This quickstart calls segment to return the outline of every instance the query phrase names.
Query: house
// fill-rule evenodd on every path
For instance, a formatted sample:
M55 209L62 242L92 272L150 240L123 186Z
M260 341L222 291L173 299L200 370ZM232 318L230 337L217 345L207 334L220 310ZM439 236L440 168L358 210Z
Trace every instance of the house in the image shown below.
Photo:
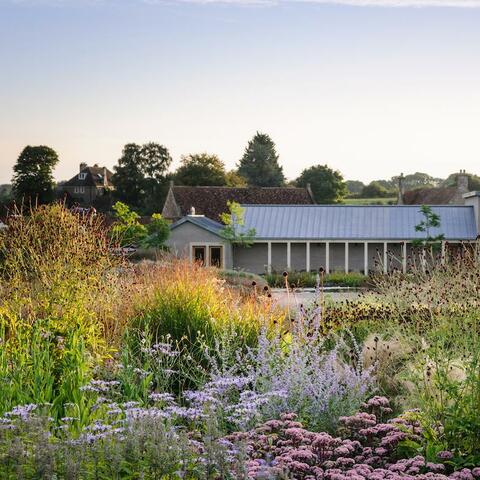
M346 205L244 205L245 229L255 228L256 234L253 245L249 248L231 244L222 237L223 225L203 215L186 215L171 225L171 234L167 245L179 256L202 262L208 266L242 270L261 274L266 272L287 270L310 271L323 267L327 273L335 271L348 272L352 271L367 272L380 268L386 272L394 268L407 272L410 257L415 256L412 240L424 238L424 234L414 229L423 219L419 206L377 205L366 206ZM431 235L444 234L445 241L441 245L475 241L480 231L480 192L472 192L464 195L465 205L445 205L435 206L431 209L441 217L441 227L431 231Z
M105 167L101 167L97 164L89 166L85 163L81 163L78 173L67 182L59 186L58 190L67 194L75 201L84 206L90 206L98 197L102 196L107 192L113 188L112 179L113 173Z
M464 205L464 200L463 195L469 192L468 183L468 176L465 172L465 170L461 170L457 175L456 180L456 186L450 187L420 188L404 192L403 183L403 175L399 177L399 193L398 204L403 205Z
M169 220L175 221L190 213L193 209L198 214L216 221L220 221L220 215L228 210L227 202L232 201L242 204L273 204L306 205L315 203L310 188L272 187L242 187L198 186L194 187L186 186L178 186L171 184L166 199L162 212L162 216Z

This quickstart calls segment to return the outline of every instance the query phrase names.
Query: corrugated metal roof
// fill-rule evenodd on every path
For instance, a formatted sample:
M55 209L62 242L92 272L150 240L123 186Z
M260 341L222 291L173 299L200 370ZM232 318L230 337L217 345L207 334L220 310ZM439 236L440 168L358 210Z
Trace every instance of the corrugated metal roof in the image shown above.
M293 239L368 240L407 240L426 237L424 233L415 231L415 227L424 219L419 206L368 206L336 205L242 205L245 209L245 229L255 228L257 239ZM444 234L446 240L471 240L476 238L477 232L473 206L433 206L432 210L440 216L442 226L431 231L432 236Z
M186 222L190 222L211 232L215 234L220 235L221 231L224 227L222 224L202 215L188 215L183 217L179 220L173 223L170 227L171 231L172 230Z

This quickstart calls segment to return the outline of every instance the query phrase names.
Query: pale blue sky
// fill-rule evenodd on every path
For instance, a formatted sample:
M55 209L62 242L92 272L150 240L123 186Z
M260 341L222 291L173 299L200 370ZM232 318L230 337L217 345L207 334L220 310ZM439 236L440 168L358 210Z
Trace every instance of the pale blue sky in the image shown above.
M158 141L169 148L177 164L181 154L205 151L218 154L231 168L238 161L249 138L258 130L269 133L276 143L286 175L291 179L310 164L325 163L342 171L346 178L367 180L420 170L441 176L463 168L480 174L480 0L371 0L329 1L240 0L218 1L92 0L0 0L0 183L10 181L12 167L21 149L28 144L47 144L56 149L62 158L56 172L57 179L71 178L81 161L113 166L126 142Z

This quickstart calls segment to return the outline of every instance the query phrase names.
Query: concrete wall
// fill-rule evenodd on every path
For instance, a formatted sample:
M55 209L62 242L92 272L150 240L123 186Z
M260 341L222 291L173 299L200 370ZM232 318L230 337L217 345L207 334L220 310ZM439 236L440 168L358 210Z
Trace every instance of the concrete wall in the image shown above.
M291 243L291 271L306 271L306 243Z
M330 259L330 272L345 272L345 243L330 243L329 247Z
M266 273L267 269L268 255L268 250L267 243L255 243L249 248L238 246L233 246L233 265L236 270L242 270L258 274Z
M368 243L368 265L369 271L375 272L379 272L383 271L383 250L384 246L383 243Z
M310 267L311 271L317 271L321 268L326 269L326 247L325 243L313 243L313 241L310 245Z
M271 261L272 271L278 272L282 272L287 270L287 243L285 242L283 243L272 243L272 259Z
M186 222L172 230L166 244L174 254L180 257L189 258L191 245L199 245L197 246L212 244L219 245L223 245L225 254L224 268L230 269L233 268L232 249L231 244L215 234L188 222Z
M364 243L349 243L349 272L364 272Z

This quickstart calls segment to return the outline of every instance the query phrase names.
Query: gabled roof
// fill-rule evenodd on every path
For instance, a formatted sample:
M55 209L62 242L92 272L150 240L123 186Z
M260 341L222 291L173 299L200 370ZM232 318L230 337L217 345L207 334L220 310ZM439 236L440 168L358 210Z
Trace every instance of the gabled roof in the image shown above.
M100 187L104 186L104 167L100 167L97 165L90 167L88 166L84 168L67 182L62 186L91 186ZM113 174L110 170L106 169L107 177L107 183L110 187L112 184L111 179ZM79 179L79 173L87 173L84 179Z
M436 188L424 188L407 191L403 194L403 201L405 205L436 205L459 204L463 204L461 193L457 187L438 187Z
M287 239L310 240L349 240L353 241L376 240L386 241L391 240L408 240L425 237L423 233L415 231L415 227L424 219L418 206L386 206L320 205L300 206L278 205L242 205L245 209L245 229L255 228L256 232L256 239L275 240ZM473 206L435 206L431 209L440 216L441 228L431 229L431 235L444 234L446 240L472 240L476 238L477 230Z
M210 232L220 236L221 231L224 227L224 225L211 219L204 216L198 215L188 215L173 223L170 227L171 231L172 230L188 222L198 226Z
M242 204L288 204L292 205L313 204L314 202L309 192L306 188L273 187L244 187L238 188L234 187L200 186L195 187L183 186L172 186L170 190L179 209L180 216L188 215L193 207L195 208L195 213L200 214L215 220L219 220L221 214L227 211L227 201L233 201Z

